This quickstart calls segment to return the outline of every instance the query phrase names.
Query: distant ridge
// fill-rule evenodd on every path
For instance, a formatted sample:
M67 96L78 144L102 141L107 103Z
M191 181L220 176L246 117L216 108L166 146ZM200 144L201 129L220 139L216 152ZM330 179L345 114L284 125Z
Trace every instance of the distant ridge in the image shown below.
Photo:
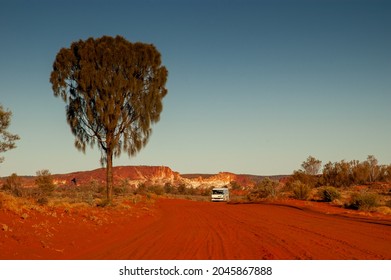
M229 172L222 172L215 174L203 174L199 173L185 174L181 174L166 166L113 166L114 183L119 184L126 181L127 184L137 186L141 184L158 185L170 184L173 185L179 185L183 184L192 187L209 187L214 186L216 187L228 185L233 181L240 185L249 187L253 186L264 178L267 177L274 180L279 180L287 176L283 175L265 176L246 174L237 174ZM59 186L71 186L75 184L81 185L93 182L105 183L106 179L106 168L99 168L94 170L82 171L78 171L62 174L53 174L55 184ZM20 176L27 185L34 185L35 176ZM2 177L3 182L6 177Z

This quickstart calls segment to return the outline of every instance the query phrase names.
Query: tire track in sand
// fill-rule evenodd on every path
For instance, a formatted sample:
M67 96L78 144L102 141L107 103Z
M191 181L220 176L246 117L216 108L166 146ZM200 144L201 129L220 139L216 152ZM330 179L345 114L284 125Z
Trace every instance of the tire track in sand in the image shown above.
M198 202L191 201L163 199L157 202L158 206L155 217L146 225L138 229L136 225L129 224L129 230L118 233L112 233L115 237L100 246L95 247L89 252L79 258L100 259L391 259L391 228L388 223L371 223L366 220L324 214L296 207L286 207L282 205L264 204L244 204L232 205L224 203Z

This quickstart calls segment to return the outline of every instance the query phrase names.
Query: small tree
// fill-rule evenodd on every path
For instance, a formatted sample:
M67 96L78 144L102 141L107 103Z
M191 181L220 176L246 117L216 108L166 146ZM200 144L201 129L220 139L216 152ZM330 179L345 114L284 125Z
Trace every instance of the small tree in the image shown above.
M76 139L75 144L76 148L85 152L87 144L91 146L97 145L101 152L101 164L106 166L106 173L107 199L109 203L112 199L113 179L113 156L118 158L123 150L130 156L135 155L140 149L146 145L151 133L151 125L159 121L161 112L163 107L162 100L168 92L165 86L168 73L166 68L161 65L161 55L153 45L141 43L131 43L120 36L114 37L104 36L97 39L91 38L72 43L70 47L61 49L55 59L50 79L55 97L61 97L67 105L66 110L67 120Z
M45 195L49 195L54 191L55 187L51 173L50 174L49 170L44 169L46 170L41 170L36 172L37 178L36 176L35 183L43 193Z
M379 180L385 182L390 182L391 180L391 165L382 165L381 167L380 165L379 178L380 176Z
M7 178L3 186L3 190L9 191L14 195L19 197L23 196L22 183L22 179L15 173L8 177Z
M301 165L305 173L305 174L314 176L318 174L322 163L322 161L318 160L315 158L311 156L309 156L306 161L303 162L302 165Z
M319 176L317 176L319 172L321 165L322 161L318 160L311 156L309 156L306 161L304 161L301 165L302 169L298 170L295 170L289 180L288 185L292 185L291 184L296 181L299 181L311 187L316 187L319 183Z
M378 165L378 160L372 155L368 155L367 159L365 163L368 165L369 173L369 182L374 182L378 179L380 168Z
M4 109L2 105L0 103L0 153L6 152L7 151L16 147L15 142L15 141L20 139L19 135L9 133L7 130L10 124L11 120L12 112ZM5 157L0 157L0 163L3 162L4 158Z
M307 185L311 187L314 187L318 185L319 183L319 178L316 176L306 174L303 170L295 170L288 180L287 185L290 186L293 182L298 181L302 182L302 183Z
M324 166L321 181L323 185L329 185L337 187L345 187L350 186L353 182L351 163L348 162L344 160L341 160L343 161L333 163L329 162Z
M357 184L365 184L369 181L370 175L370 170L369 165L365 162L360 162L357 160L352 160L350 163L351 173L352 179L352 183Z

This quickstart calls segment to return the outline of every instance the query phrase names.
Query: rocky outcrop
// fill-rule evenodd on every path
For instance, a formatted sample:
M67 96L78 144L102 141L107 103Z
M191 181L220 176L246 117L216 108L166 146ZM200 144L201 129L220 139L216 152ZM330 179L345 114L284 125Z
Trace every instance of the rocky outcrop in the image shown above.
M213 186L216 187L220 187L230 185L233 181L242 186L254 186L255 181L248 179L246 175L238 175L233 173L227 172L221 172L214 175L208 175L204 176L200 175L196 177L189 175L184 175L186 184L195 187L209 187Z
M169 184L177 186L183 184L189 187L200 188L215 186L213 187L219 187L228 185L234 181L243 186L250 186L254 184L254 181L247 178L247 175L239 175L228 172L223 172L213 175L186 175L182 176L178 173L165 166L118 166L113 168L114 179L114 183L117 184L125 183L131 185L137 186L141 184L156 185L160 185ZM102 168L89 171L76 172L65 174L58 174L54 175L54 181L56 185L69 185L76 184L80 185L92 182L104 183L106 179L106 169Z
M174 184L178 181L180 181L180 174L171 170L169 167L161 166L118 166L113 168L114 183L118 184L122 182L126 182L129 184L137 185L142 183L155 184L164 184L169 183ZM58 174L54 175L55 181L58 185L81 184L85 184L89 182L95 181L103 184L106 180L106 168L100 168L89 171L76 172L65 174Z
M132 186L139 186L140 184L155 185L161 186L166 184L170 184L174 186L184 185L188 187L199 188L219 187L231 185L234 182L243 187L250 187L254 186L256 182L260 181L264 177L254 175L236 174L229 172L221 172L217 174L181 174L166 166L117 166L113 168L114 184L119 185L124 184ZM94 183L105 184L106 178L106 168L100 168L95 170L85 171L81 171L64 174L53 174L53 180L56 186L63 186L84 185ZM22 176L24 186L34 186L35 176ZM274 180L279 180L281 176L272 176ZM0 187L5 179L0 178Z

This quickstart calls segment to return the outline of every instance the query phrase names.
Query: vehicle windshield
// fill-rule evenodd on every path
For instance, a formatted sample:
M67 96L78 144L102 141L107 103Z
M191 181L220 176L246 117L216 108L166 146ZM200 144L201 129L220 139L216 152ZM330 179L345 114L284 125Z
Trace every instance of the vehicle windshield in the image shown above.
M212 193L215 194L224 194L223 190L213 190Z

